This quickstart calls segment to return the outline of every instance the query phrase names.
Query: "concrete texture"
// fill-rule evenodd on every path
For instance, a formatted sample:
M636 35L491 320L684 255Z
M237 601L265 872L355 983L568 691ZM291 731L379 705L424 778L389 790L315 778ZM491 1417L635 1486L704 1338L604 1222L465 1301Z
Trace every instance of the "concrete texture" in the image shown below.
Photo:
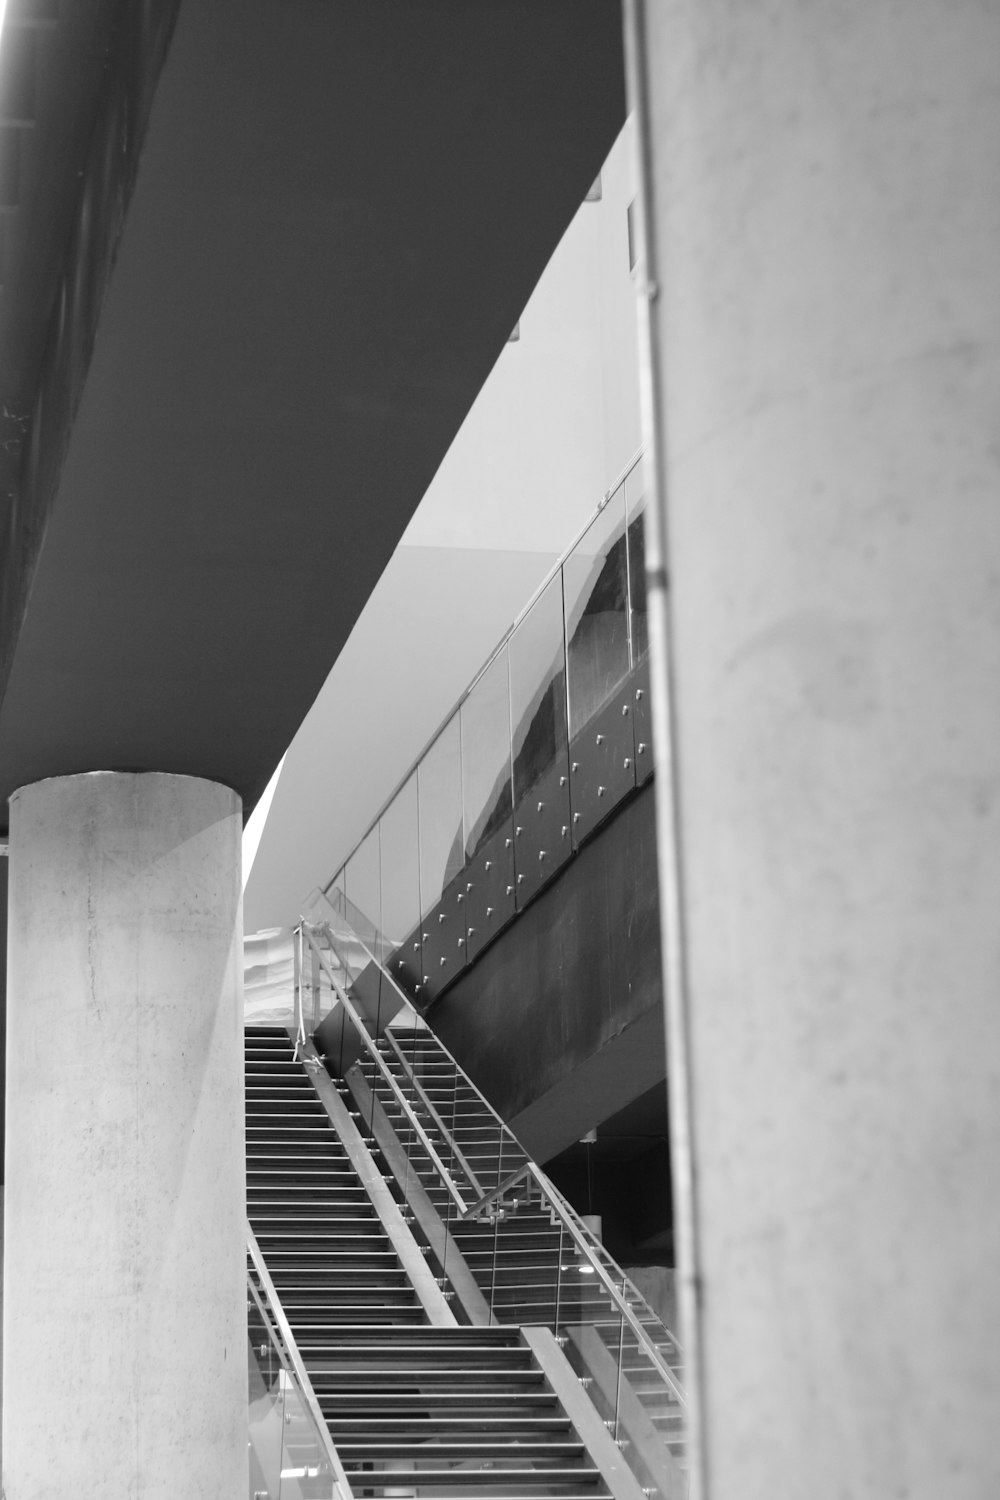
M240 801L229 789L197 778L96 773L55 779L24 788L11 798L4 1379L5 1500L42 1500L83 1492L98 1500L241 1496L247 1490L244 1129L241 991Z
M1000 1406L1000 1005L1000 193L1000 7L963 0L846 0L834 5L677 0L647 6L656 298L651 319L663 359L657 409L667 507L691 1036L709 1494L713 1500L980 1498L1000 1493L996 1416Z

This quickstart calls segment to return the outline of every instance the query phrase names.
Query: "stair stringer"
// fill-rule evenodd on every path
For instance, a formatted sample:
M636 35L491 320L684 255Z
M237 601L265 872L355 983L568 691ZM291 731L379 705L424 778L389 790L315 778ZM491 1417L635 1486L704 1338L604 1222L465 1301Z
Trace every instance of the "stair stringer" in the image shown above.
M601 1475L614 1500L647 1500L646 1495L589 1397L551 1330L538 1325L521 1327L521 1335L542 1371Z
M440 1265L446 1268L447 1279L471 1324L478 1326L496 1325L499 1321L491 1315L488 1303L472 1274L458 1245L413 1171L408 1171L406 1154L397 1134L358 1066L353 1065L344 1076L363 1118L370 1121L372 1135L405 1198L408 1207Z
M336 1132L379 1218L420 1303L433 1327L457 1327L457 1321L443 1292L426 1261L367 1145L339 1094L313 1044L309 1041L300 1050L306 1073Z

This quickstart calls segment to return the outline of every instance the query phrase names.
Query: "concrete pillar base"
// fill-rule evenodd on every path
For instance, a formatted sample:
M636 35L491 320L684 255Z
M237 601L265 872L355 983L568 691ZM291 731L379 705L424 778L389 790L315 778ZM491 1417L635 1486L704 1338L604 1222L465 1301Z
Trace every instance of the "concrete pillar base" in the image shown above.
M41 1500L81 1493L110 1500L218 1500L247 1493L244 1119L241 984L240 801L231 790L208 781L162 774L95 773L54 779L23 788L11 800L7 1079L3 1428L5 1500Z

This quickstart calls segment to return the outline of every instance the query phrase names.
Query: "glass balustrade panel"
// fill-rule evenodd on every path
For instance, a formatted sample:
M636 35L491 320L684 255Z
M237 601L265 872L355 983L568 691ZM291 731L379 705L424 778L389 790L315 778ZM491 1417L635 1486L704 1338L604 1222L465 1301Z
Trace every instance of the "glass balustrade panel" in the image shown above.
M611 696L629 672L627 557L624 490L621 486L601 510L563 566L567 649L569 732L572 739Z
M333 1474L312 1416L288 1372L283 1370L281 1377L283 1399L282 1450L279 1500L315 1500L319 1497L330 1497L333 1493Z
M553 769L565 770L567 747L564 619L561 574L555 575L511 635L509 646L510 693L513 748L513 782L516 805Z
M645 566L645 516L649 494L646 462L641 457L625 479L630 620L631 659L633 667L646 657L648 650L648 633Z
M572 853L566 706L565 644L562 575L557 572L513 632L509 644L509 658L515 818L516 899L520 908Z
M381 882L379 829L377 824L369 832L348 860L345 870L345 884L346 904L342 914L368 949L374 951L381 927Z
M465 890L459 893L465 908L469 958L476 956L515 912L514 836L512 810L510 711L508 650L506 644L478 679L460 710L462 752L465 856Z
M381 957L396 978L411 995L420 996L422 975L420 932L420 907L417 774L414 770L382 815L379 823L382 948Z
M380 828L377 823L369 832L349 860L346 869L346 919L337 948L348 960L351 978L349 994L363 1012L376 1033L381 1030L384 995L381 972L375 960L382 946L382 917Z
M327 901L340 915L345 916L347 912L346 881L346 865L338 871L330 882L325 888L323 893Z
M425 916L439 904L443 895L464 865L461 734L459 716L455 714L426 753L418 767L418 791L421 915Z
M617 1418L617 1435L629 1454L630 1466L644 1488L663 1496L673 1495L684 1478L680 1464L684 1458L685 1435L684 1409L669 1381L630 1325L625 1325L619 1348L619 1388Z
M420 873L421 933L426 998L433 998L465 965L466 927L463 906L457 898L465 893L459 883L464 867L464 833L462 799L462 763L460 717L455 713L424 756L417 769Z
M505 645L480 677L460 709L465 858L468 863L500 831L509 828L512 809L511 771L511 741L508 652Z
M283 1392L281 1386L282 1367L266 1326L255 1304L251 1301L248 1305L248 1403L249 1479L248 1500L263 1493L275 1498L279 1495L283 1437Z

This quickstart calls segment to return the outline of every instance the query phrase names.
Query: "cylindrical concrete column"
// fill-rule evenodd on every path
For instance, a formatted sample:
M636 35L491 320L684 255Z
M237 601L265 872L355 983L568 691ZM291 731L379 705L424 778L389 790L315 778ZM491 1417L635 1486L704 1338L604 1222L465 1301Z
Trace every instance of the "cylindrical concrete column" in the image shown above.
M234 792L210 781L163 774L96 773L53 779L23 788L11 798L7 1053L3 1431L5 1500L42 1500L84 1492L95 1500L239 1499L247 1493L244 1113L241 994L241 806Z
M776 0L645 0L639 44L648 104L642 130L650 172L652 403L666 520L679 826L680 937L686 941L686 989L672 996L689 1021L695 1259L700 1292L708 1487L712 1500L905 1496L976 1500L1000 1493L1000 872L1000 9L977 0Z

